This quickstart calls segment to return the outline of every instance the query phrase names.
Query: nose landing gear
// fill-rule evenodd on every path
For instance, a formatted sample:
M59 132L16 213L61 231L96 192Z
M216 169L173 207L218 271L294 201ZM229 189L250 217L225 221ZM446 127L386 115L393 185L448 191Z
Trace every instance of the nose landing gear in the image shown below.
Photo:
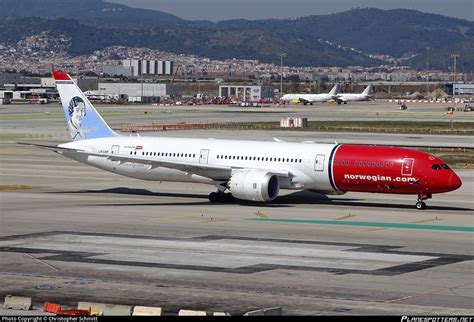
M416 209L421 210L426 209L426 203L422 200L426 200L431 198L433 196L430 194L418 194L418 199L416 204L415 205Z
M419 210L422 210L426 208L426 203L420 200L418 200L416 204L415 203L415 207Z

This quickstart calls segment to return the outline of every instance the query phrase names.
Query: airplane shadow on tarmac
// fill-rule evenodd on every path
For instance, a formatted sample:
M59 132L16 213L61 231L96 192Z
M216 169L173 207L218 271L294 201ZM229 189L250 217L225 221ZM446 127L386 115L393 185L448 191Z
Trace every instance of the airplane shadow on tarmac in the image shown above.
M305 190L306 191L300 191L284 196L282 196L271 202L274 203L295 203L318 204L328 204L340 206L360 207L379 208L406 209L413 210L415 209L414 204L393 204L377 202L366 202L365 199L359 199L339 198L335 195L332 199L325 195ZM439 206L429 205L428 203L427 210L448 211L473 211L474 209L459 207Z
M380 208L405 209L414 210L414 204L390 204L378 202L366 202L365 199L346 198L342 199L335 196L331 198L326 195L304 190L277 197L277 199L265 204L242 200L238 200L231 203L215 203L221 205L229 205L238 204L242 206L255 206L272 208L283 207L294 207L294 205L303 204L316 205L325 204L338 206L357 207ZM122 203L115 203L113 206L149 206L180 205L184 206L209 205L208 194L191 194L163 192L155 192L145 189L139 189L122 187L99 190L85 190L58 192L53 193L82 194L82 193L105 194L118 194L144 196L167 197L179 199L178 201L172 202ZM434 206L428 204L428 210L447 211L473 211L474 209L469 208L442 206ZM201 202L179 202L180 198L205 199ZM105 204L93 204L97 206L112 206L109 202Z

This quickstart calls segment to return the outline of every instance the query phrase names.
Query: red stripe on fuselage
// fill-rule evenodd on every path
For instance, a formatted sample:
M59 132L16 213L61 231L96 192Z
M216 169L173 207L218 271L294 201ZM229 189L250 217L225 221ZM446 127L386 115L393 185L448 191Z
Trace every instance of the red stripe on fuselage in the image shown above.
M338 191L350 191L407 194L426 194L451 191L457 189L461 184L459 179L452 170L433 170L431 165L444 163L440 159L423 152L406 148L379 146L349 145L341 145L336 152L333 161L333 179Z

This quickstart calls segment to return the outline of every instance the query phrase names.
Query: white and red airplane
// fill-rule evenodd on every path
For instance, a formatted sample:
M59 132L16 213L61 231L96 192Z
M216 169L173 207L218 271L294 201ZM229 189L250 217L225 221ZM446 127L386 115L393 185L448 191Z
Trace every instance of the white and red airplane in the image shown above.
M415 207L423 210L426 206L423 200L431 198L432 194L453 191L462 185L460 178L439 158L420 151L396 147L359 145L301 143L207 139L128 136L119 135L110 128L67 73L56 70L53 74L60 95L71 137L74 141L56 146L32 145L49 149L74 160L108 171L122 175L145 180L205 183L217 186L217 191L209 195L210 202L222 202L236 199L264 202L272 201L278 196L280 189L302 190L307 189L326 194L342 194L350 191L395 194L411 194L419 197Z

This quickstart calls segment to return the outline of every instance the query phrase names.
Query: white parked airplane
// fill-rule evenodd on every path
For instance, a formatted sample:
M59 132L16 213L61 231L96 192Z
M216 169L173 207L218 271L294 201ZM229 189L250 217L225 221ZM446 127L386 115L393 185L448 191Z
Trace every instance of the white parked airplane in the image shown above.
M339 84L334 85L334 86L329 93L313 94L286 94L281 97L281 100L289 102L296 101L302 102L305 105L309 104L312 105L317 102L324 102L328 101L333 100L337 97L338 90L339 88Z
M367 101L369 100L374 96L370 94L372 90L372 84L369 84L364 90L362 93L340 93L336 95L335 100L338 104L344 103L345 105L349 101Z
M461 186L461 181L453 171L437 157L415 150L393 147L361 145L301 143L206 139L127 136L119 135L110 128L68 74L56 70L53 74L60 96L72 141L57 146L23 143L29 145L49 149L74 160L111 172L143 180L205 183L217 186L217 191L209 195L210 202L239 199L263 202L274 200L278 196L280 188L296 190L307 189L326 194L342 194L348 191L406 194L418 195L417 209L425 208L424 200L430 198L433 193L452 191Z

